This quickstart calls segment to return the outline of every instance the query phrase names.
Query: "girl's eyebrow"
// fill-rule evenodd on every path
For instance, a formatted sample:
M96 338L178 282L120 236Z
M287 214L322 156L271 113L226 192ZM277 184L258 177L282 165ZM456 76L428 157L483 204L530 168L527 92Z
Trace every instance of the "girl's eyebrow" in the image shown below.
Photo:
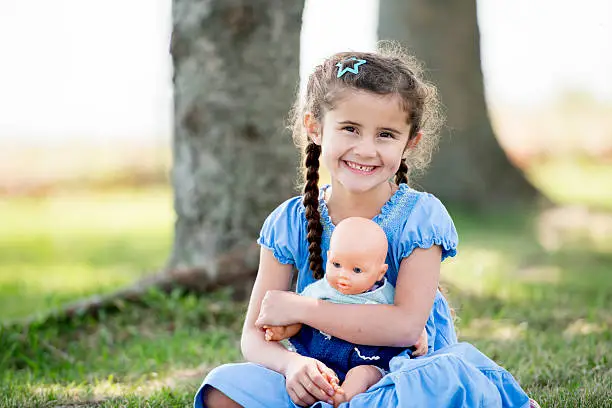
M343 125L349 125L362 126L358 123L350 120L344 120L346 121L342 121L338 122L338 124Z
M338 122L338 124L343 125L349 125L360 126L362 125L357 122L356 122L349 120L344 120L346 121L342 121ZM384 128L379 128L379 130L387 131L393 133L398 134L402 133L401 132L393 128L383 127Z

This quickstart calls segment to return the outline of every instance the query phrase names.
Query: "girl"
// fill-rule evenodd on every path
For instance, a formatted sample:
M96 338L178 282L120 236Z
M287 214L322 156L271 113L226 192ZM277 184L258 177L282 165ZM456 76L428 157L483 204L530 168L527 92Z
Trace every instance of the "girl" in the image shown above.
M351 343L378 346L407 347L414 345L426 326L431 353L415 360L404 352L391 360L389 373L367 391L357 395L345 405L352 407L530 407L529 399L511 375L470 345L457 342L450 309L445 299L437 289L441 261L456 254L457 234L450 216L440 201L430 194L415 191L406 184L409 170L419 170L425 167L436 144L440 116L435 88L423 80L418 64L397 51L375 53L340 53L332 56L316 68L309 78L304 103L297 102L294 111L294 137L303 149L305 183L303 196L291 198L275 209L265 221L258 241L261 246L259 270L252 293L242 333L241 348L247 363L223 365L210 372L195 396L195 407L285 407L306 406L329 407L333 402L334 389L327 379L336 375L320 361L291 352L278 343L265 341L263 326L278 326L302 323ZM385 231L389 245L386 278L395 288L394 305L354 305L330 303L289 292L293 266L298 269L297 292L301 293L308 285L323 277L330 237L335 225L344 219L355 216L373 219ZM330 171L332 184L318 188L320 159Z

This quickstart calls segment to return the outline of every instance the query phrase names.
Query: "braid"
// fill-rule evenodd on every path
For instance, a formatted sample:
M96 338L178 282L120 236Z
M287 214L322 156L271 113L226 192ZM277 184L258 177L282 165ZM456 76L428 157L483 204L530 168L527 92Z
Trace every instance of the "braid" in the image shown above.
M310 268L313 273L315 279L320 279L324 276L323 267L323 261L321 253L321 240L323 229L318 208L319 204L319 190L318 186L319 174L319 157L321 153L321 147L311 141L306 147L305 151L306 155L305 164L306 167L304 193L303 203L306 211L307 227L307 239L309 243L309 254Z
M399 168L396 173L395 178L395 184L399 186L399 184L403 183L407 183L407 177L408 167L406 163L406 159L404 157L401 161Z

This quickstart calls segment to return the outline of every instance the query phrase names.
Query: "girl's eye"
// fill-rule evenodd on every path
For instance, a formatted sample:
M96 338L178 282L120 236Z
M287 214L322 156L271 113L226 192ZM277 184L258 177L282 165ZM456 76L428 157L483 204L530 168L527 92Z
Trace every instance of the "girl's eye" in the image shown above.
M380 137L385 138L394 138L394 135L392 133L388 132L381 132L379 135Z
M362 269L358 267L354 267L356 268L353 268L353 271L358 274L362 272Z
M339 268L342 266L337 262L333 262L332 264L335 268Z
M352 133L356 131L356 128L352 126L347 126L343 127L343 130L345 130Z

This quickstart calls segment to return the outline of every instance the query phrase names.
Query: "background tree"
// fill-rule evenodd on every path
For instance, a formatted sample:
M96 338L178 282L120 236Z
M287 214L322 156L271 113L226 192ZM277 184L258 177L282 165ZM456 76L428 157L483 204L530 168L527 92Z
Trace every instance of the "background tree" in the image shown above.
M173 6L173 29L171 50L174 66L174 161L172 176L177 217L173 250L168 266L170 270L198 270L191 285L224 285L242 282L250 289L248 280L243 279L245 274L255 276L259 251L255 241L264 219L273 208L293 194L298 155L286 126L287 113L292 104L299 77L299 50L303 5L302 0L216 0L203 2L198 0L175 0Z
M435 153L431 166L423 177L418 179L418 184L433 192L443 200L451 202L477 206L481 208L502 203L509 204L532 201L537 192L518 169L511 164L495 137L488 117L485 99L480 54L480 43L475 0L451 0L439 1L417 0L381 0L378 31L380 40L389 39L399 41L425 63L431 79L438 87L447 117L447 129L443 134L439 150Z
M165 269L115 293L91 298L69 305L63 312L67 317L77 313L93 313L113 305L118 300L137 301L153 286L166 291L178 286L200 292L209 292L221 287L233 287L235 296L240 299L250 293L257 269L259 250L256 240L265 217L281 202L293 195L299 157L287 127L286 119L294 98L299 76L299 51L303 0L174 0L171 51L174 69L174 126L172 179L176 216L174 241L171 255Z

